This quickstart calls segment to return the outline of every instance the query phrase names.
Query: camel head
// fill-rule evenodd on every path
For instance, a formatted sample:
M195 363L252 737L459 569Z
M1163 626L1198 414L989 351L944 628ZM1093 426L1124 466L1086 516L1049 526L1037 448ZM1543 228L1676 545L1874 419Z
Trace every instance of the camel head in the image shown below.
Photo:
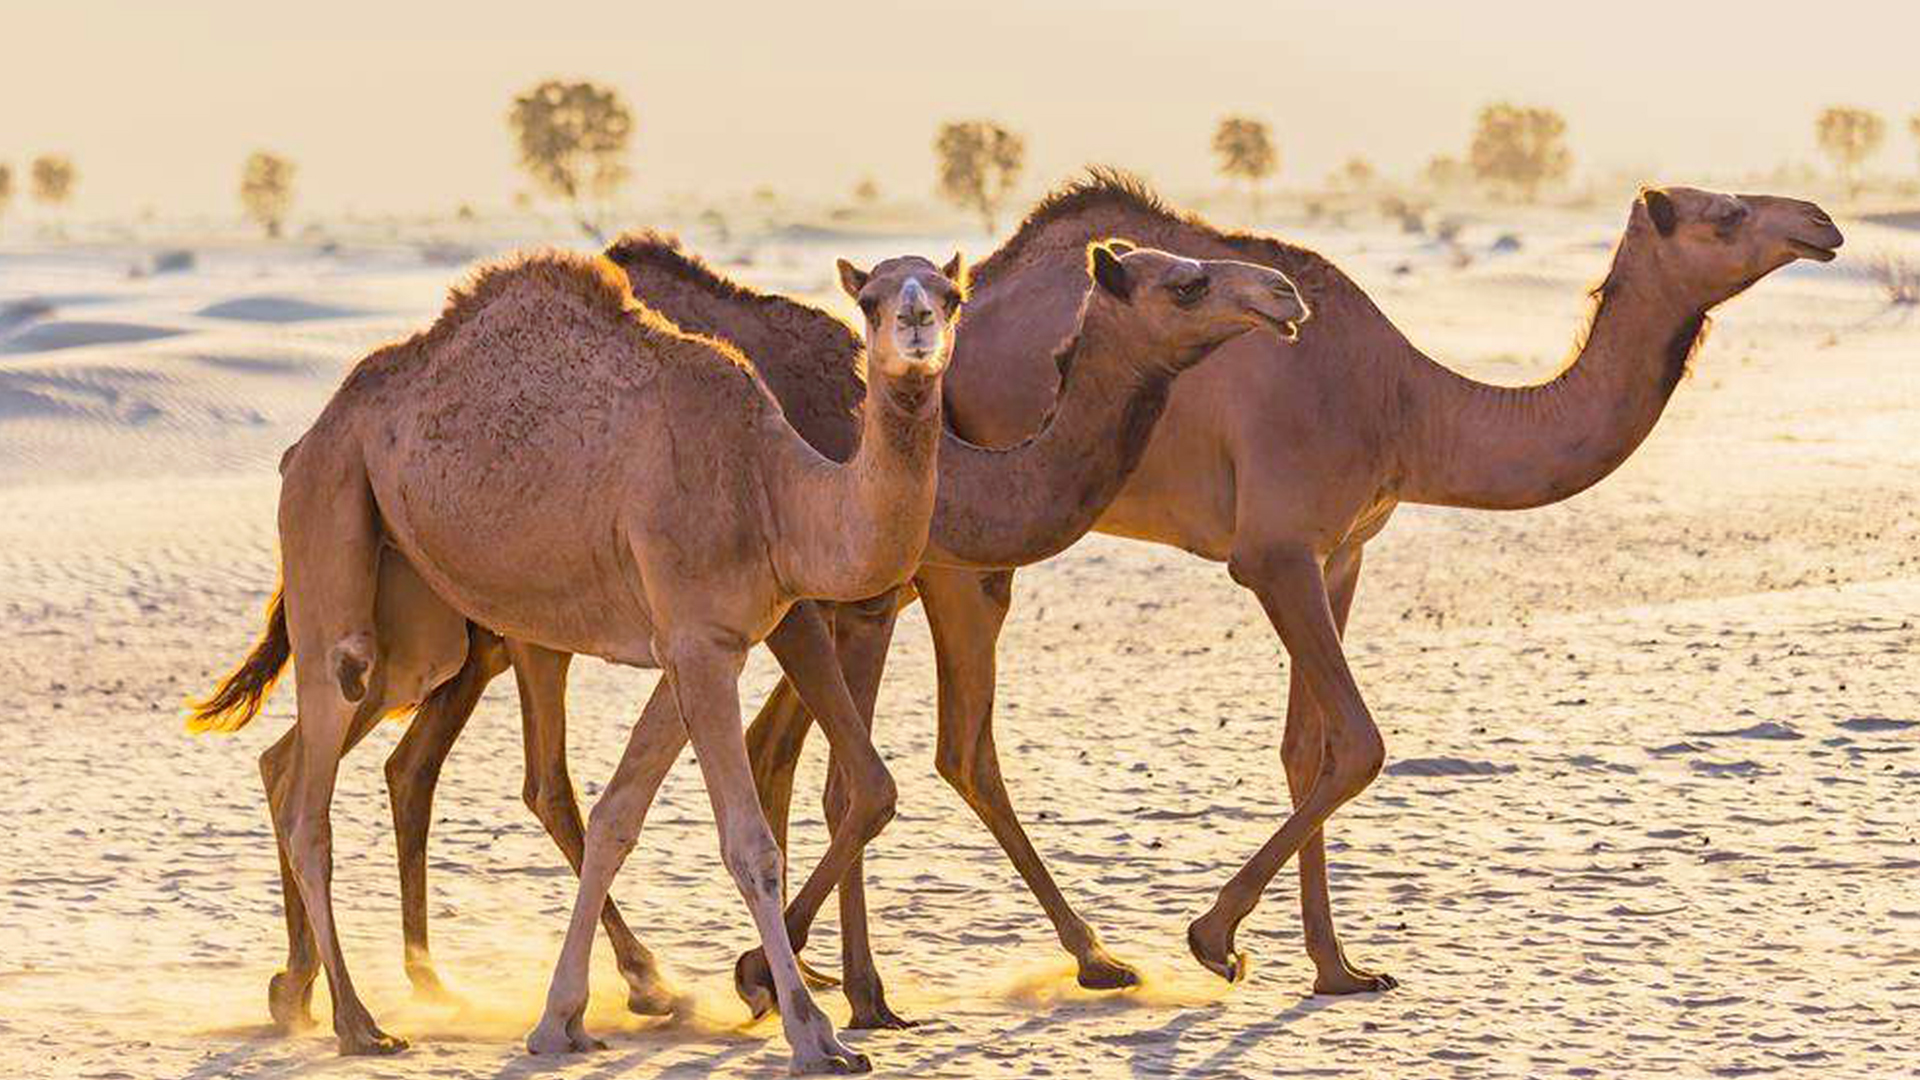
M1725 194L1684 187L1646 188L1633 210L1627 239L1654 265L1670 287L1696 296L1706 308L1742 292L1767 274L1800 258L1831 262L1844 239L1829 216L1814 203L1775 196Z
M876 370L889 379L926 380L939 377L950 360L953 343L952 325L964 299L961 258L957 253L943 268L917 256L892 257L863 272L845 259L836 262L842 287L858 303L865 317L870 371Z
M1101 308L1130 327L1129 337L1172 347L1159 354L1181 365L1197 362L1211 348L1251 330L1269 330L1288 343L1298 339L1299 325L1310 318L1310 310L1289 278L1272 268L1235 260L1196 260L1114 239L1088 245L1088 265L1093 284L1087 299L1089 317Z

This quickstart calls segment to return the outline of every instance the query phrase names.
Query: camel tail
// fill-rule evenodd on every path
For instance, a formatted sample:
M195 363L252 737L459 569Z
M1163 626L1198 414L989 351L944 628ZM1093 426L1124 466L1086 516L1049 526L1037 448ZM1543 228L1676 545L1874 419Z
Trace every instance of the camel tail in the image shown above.
M225 678L213 694L203 700L191 703L192 712L187 721L187 731L194 733L215 732L228 733L240 730L256 716L291 656L283 591L277 587L267 609L267 625L259 642L235 670Z

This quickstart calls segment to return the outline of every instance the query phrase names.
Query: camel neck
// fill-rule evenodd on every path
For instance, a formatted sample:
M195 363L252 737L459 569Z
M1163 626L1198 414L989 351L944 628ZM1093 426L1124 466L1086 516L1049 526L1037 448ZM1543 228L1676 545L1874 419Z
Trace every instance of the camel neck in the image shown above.
M934 506L937 454L941 438L942 408L939 380L914 377L890 379L875 373L861 408L861 435L856 453L845 464L830 462L807 449L807 463L793 483L776 483L771 494L782 504L782 530L789 547L787 574L799 597L854 601L877 595L905 580L921 559Z
M1399 496L1411 502L1489 509L1519 509L1559 502L1597 483L1624 462L1648 436L1686 370L1686 364L1706 325L1705 308L1650 267L1636 267L1624 243L1606 283L1601 286L1591 325L1573 363L1555 379L1530 387L1499 387L1473 381L1431 362L1419 369L1411 385L1416 406L1406 432L1409 445L1401 456L1406 477Z
M948 433L940 451L939 493L926 558L928 563L982 569L1021 566L1058 554L1090 530L1138 465L1167 402L1173 376L1194 357L1154 355L1152 347L1114 326L1110 315L1087 308L1075 335L1057 354L1063 378L1056 407L1039 431L1020 443L1001 449L982 448Z

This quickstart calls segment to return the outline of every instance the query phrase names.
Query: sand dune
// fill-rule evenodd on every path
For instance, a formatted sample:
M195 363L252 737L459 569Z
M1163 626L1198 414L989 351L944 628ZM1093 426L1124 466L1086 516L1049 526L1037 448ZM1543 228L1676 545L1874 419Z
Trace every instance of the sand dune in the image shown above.
M1502 516L1407 508L1370 551L1349 635L1351 661L1389 740L1387 773L1329 828L1335 910L1354 960L1395 972L1403 988L1367 998L1312 998L1290 873L1240 931L1253 975L1228 988L1185 955L1183 930L1287 806L1277 758L1286 662L1257 605L1216 566L1167 550L1098 537L1020 578L1001 656L1000 755L1017 805L1069 897L1149 984L1124 995L1079 991L1037 908L974 816L933 773L933 658L918 610L903 621L880 704L877 739L901 784L900 814L868 855L876 943L894 1006L924 1027L851 1036L888 1076L1912 1076L1920 1064L1920 687L1911 657L1920 644L1920 391L1912 336L1842 263L1783 274L1730 306L1654 438L1616 477L1566 505ZM774 1023L748 1024L727 973L752 933L719 865L706 797L689 762L675 769L615 895L688 993L689 1016L669 1023L626 1018L604 954L590 1023L612 1049L559 1063L522 1055L574 896L571 877L520 801L520 745L510 684L496 685L448 766L432 843L431 911L440 968L467 1003L441 1008L410 1002L400 964L396 888L379 761L398 733L386 727L346 762L334 807L340 920L362 994L415 1048L397 1059L339 1061L325 1032L285 1038L267 1029L264 990L282 949L277 873L253 758L292 718L287 692L235 738L187 738L178 708L246 647L274 578L274 461L364 349L429 320L452 274L406 253L231 251L207 246L192 272L129 280L127 251L1 254L0 305L44 296L55 312L18 323L0 363L0 724L11 839L0 855L0 1076L126 1077L781 1075L787 1054ZM1517 382L1551 373L1567 349L1614 218L1540 219L1515 250L1460 270L1388 230L1300 235L1335 257L1416 340L1476 375ZM572 695L574 774L591 800L655 676L582 661ZM847 238L795 235L744 273L768 285L820 287ZM20 334L73 325L166 329L172 336L108 339L65 329L70 346L15 349ZM824 844L815 796L799 797L797 862L810 864ZM809 954L833 967L837 935L828 917ZM743 690L754 701L774 674L756 655ZM824 765L814 745L799 790L817 793ZM1902 243L1863 227L1856 243Z

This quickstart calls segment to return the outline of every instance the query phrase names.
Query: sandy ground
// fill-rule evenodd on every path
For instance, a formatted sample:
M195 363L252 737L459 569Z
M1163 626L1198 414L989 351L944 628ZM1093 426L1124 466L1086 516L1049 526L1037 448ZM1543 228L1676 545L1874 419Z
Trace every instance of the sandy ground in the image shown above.
M1920 724L1920 518L1911 495L1920 467L1920 324L1886 312L1846 263L1785 272L1723 310L1715 336L1654 437L1618 476L1564 505L1511 516L1408 508L1370 551L1350 635L1352 661L1389 738L1389 772L1332 824L1334 904L1352 956L1402 978L1390 995L1312 998L1290 871L1240 932L1257 965L1247 983L1226 988L1187 957L1183 928L1277 823L1286 799L1277 756L1286 662L1256 605L1216 567L1177 552L1100 538L1020 577L1003 651L999 738L1015 800L1070 897L1149 982L1136 993L1080 992L1042 917L984 830L934 773L931 650L918 612L904 620L881 701L878 739L901 784L900 816L869 853L876 943L897 1009L928 1022L914 1031L849 1035L892 1076L1348 1076L1913 1075L1920 1065ZM291 720L290 694L231 739L183 735L179 706L245 648L274 575L274 462L361 350L429 319L452 273L404 249L206 247L193 271L128 280L145 249L80 246L0 251L0 305L38 297L53 310L0 323L0 826L0 1075L17 1078L777 1076L787 1056L775 1022L749 1026L725 975L751 929L721 869L697 769L677 768L615 893L691 996L694 1014L673 1024L626 1019L603 947L592 1022L611 1050L562 1061L523 1054L573 897L572 878L518 799L521 757L509 683L500 682L447 768L432 851L433 929L442 972L469 1000L458 1010L411 1003L401 970L396 888L379 761L399 732L390 726L347 762L335 806L338 906L356 978L378 1017L415 1046L392 1060L338 1060L327 1032L283 1038L266 1027L265 984L283 952L277 874L253 759ZM1452 270L1443 255L1382 229L1302 235L1353 271L1415 340L1477 376L1516 383L1555 369L1607 258L1614 214L1528 221L1522 250ZM575 773L593 795L654 676L584 662L573 684ZM741 275L777 287L825 292L831 256L951 243L808 238L778 245ZM819 813L805 796L799 861L821 851ZM1858 228L1848 255L1914 241ZM829 916L810 953L830 965L838 947ZM745 691L755 701L773 677L757 655ZM817 746L800 783L818 791Z

